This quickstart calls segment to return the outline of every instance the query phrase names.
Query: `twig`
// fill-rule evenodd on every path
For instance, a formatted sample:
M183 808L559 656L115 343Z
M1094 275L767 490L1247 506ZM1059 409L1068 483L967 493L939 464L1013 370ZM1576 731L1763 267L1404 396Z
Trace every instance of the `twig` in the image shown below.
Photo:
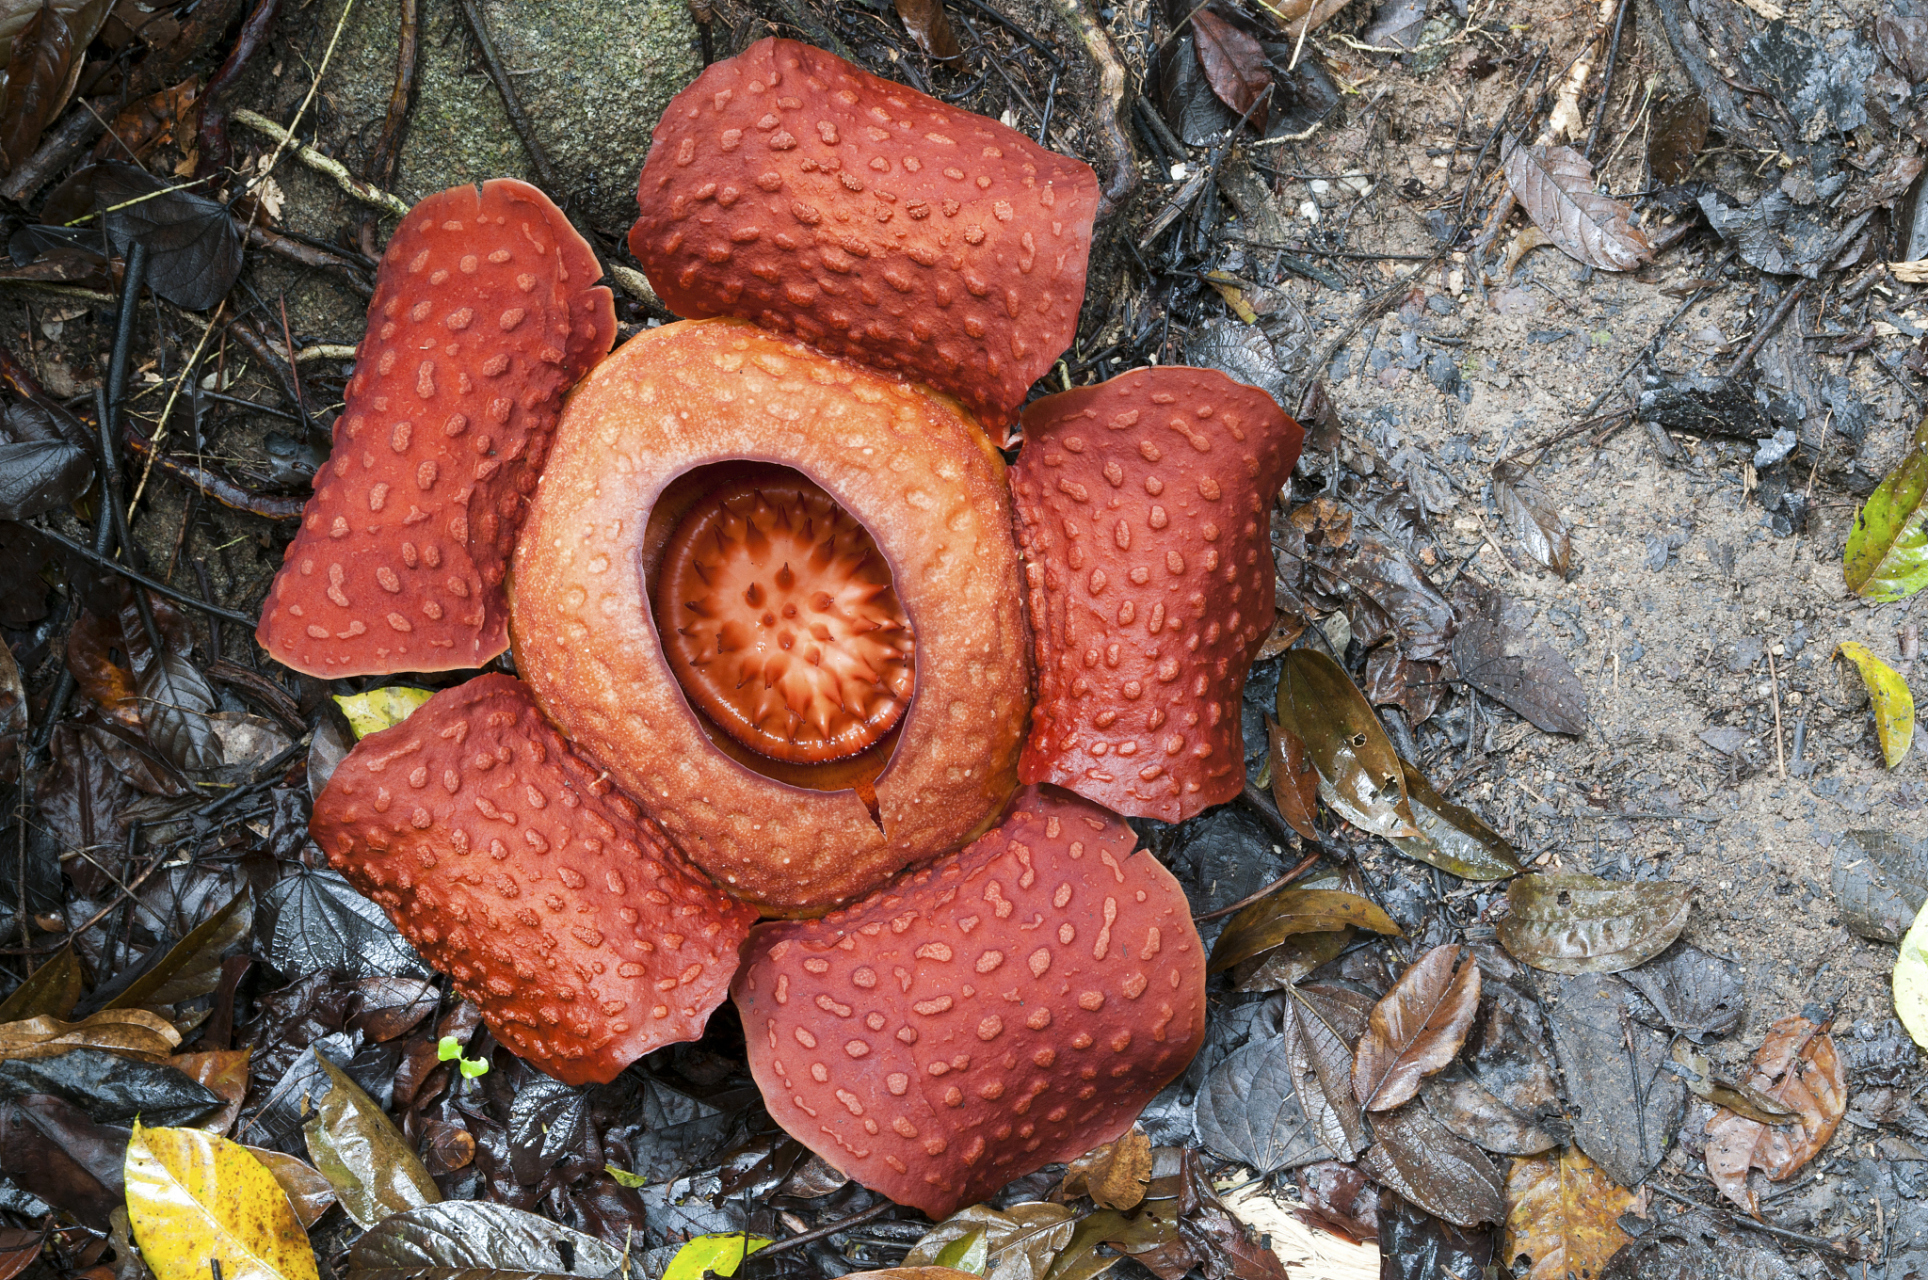
M1131 100L1127 90L1132 81L1105 26L1101 23L1088 0L1051 0L1051 8L1077 35L1097 73L1100 101L1091 114L1097 126L1097 147L1105 166L1096 218L1102 223L1123 208L1137 187L1139 180L1136 154L1130 138L1128 115Z
M251 632L258 627L258 619L208 603L193 595L160 582L136 571L126 564L94 551L52 530L31 525L35 532L96 566L108 569L165 598L247 628Z
M384 188L393 184L395 166L413 94L419 47L418 0L398 0L398 17L399 25L395 77L382 130L371 153L365 170L371 183Z
M1783 744L1783 734L1781 708L1781 698L1778 682L1778 673L1771 648L1767 654L1773 697L1773 705L1775 725L1775 743L1778 775L1782 780L1787 777L1786 761Z
M527 152L540 184L550 195L560 198L563 194L560 179L535 134L533 126L522 105L507 69L500 60L476 0L458 0L458 5L480 51L484 65L502 100L512 126Z
M1593 160L1602 127L1609 108L1624 26L1631 3L1627 0L1620 0L1606 62L1602 72L1602 85L1595 117L1583 155L1590 164Z
M314 100L336 49L346 24L355 7L355 0L344 0L342 9L320 64L315 73L308 90L286 130L281 131L276 147L267 161L260 166L257 176L248 181L249 190L268 179L284 150L292 144L300 148L295 142L295 131ZM236 112L234 118L240 121L242 113Z
M288 130L250 109L239 109L232 113L231 121L244 125L292 147L295 158L308 167L331 178L349 196L399 217L406 215L410 206L396 196L355 179L340 162L296 141Z
M1748 344L1732 361L1725 372L1724 377L1731 380L1740 374L1756 356L1768 338L1772 335L1803 296L1810 282L1804 278L1799 280L1790 288L1767 318L1763 321Z
M1778 1227L1742 1214L1731 1214L1717 1205L1706 1205L1652 1181L1643 1184L1648 1188L1681 1205L1717 1216L1723 1221L1825 1251L1834 1256L1840 1256L1840 1246L1838 1242Z
M156 449L148 454L138 485L129 505L129 515L137 508L151 474L159 444L166 436L170 414L185 381L192 376L211 334L226 308L227 302L225 297L205 326L195 349L175 379L151 440Z
M1254 893L1230 905L1193 917L1195 924L1207 923L1233 914L1272 894L1301 876L1315 864L1323 854L1323 850L1315 850L1282 876Z
M227 131L228 115L223 100L264 42L278 10L280 0L260 0L243 23L231 52L200 97L201 119L198 134L198 162L195 168L195 178L206 178L229 165L232 153Z
M232 481L205 468L161 453L150 439L142 435L130 424L123 424L121 439L134 454L147 462L143 477L156 465L166 474L229 508L269 520L291 520L300 518L304 507L303 499L255 495Z
M771 1244L758 1251L757 1257L762 1258L789 1250L850 1229L881 1217L896 1206L893 1201L884 1200L859 1214Z

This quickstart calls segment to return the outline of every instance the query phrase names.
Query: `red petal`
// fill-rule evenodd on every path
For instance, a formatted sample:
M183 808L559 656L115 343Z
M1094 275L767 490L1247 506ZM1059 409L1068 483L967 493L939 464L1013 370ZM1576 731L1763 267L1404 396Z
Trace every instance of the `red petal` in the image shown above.
M513 1051L566 1083L605 1082L638 1057L668 1043L695 1039L723 997L755 912L718 892L596 765L579 756L541 715L524 683L492 673L438 694L401 724L362 740L338 768L315 805L310 833L338 870L383 908L409 941L479 1007L493 1034Z
M615 333L612 295L591 283L599 272L591 249L547 198L523 182L499 179L430 196L409 212L388 245L329 462L321 472L258 629L258 640L276 659L297 670L324 677L477 667L508 647L503 575L567 388L608 352Z
M1072 341L1083 296L1098 186L1088 165L1044 149L1010 128L862 71L826 52L788 40L767 39L705 70L665 111L638 184L640 216L628 243L668 308L684 317L736 316L956 396L994 428L1007 425L1031 385Z
M1124 814L1176 822L1240 793L1244 781L1239 703L1247 671L1274 618L1274 567L1269 548L1271 507L1298 456L1304 432L1266 393L1209 370L1163 366L1041 399L1023 412L1025 445L1011 475L1037 655L1039 695L1019 772L1025 782L1055 782Z
M1056 789L1030 789L997 829L929 869L914 873L857 906L813 922L764 925L755 930L733 992L744 1026L751 1070L771 1114L793 1137L866 1186L938 1219L1045 1165L1081 1154L1127 1129L1148 1101L1189 1063L1202 1040L1206 1005L1204 954L1182 888L1149 852L1133 853L1134 835L1119 817Z

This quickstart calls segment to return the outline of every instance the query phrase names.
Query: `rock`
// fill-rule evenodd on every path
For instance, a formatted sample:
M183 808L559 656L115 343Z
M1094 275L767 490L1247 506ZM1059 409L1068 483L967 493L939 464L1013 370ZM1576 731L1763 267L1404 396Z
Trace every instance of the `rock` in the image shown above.
M624 233L636 216L634 189L655 124L669 99L701 71L696 29L681 0L481 0L488 31L564 189L548 193L577 221L609 233ZM416 94L397 169L396 194L411 202L458 183L507 175L535 182L536 176L453 0L423 0ZM393 80L398 18L393 4L361 3L351 15L324 87L333 115L353 141L340 154L356 172L381 129ZM344 0L327 0L317 29L332 34Z

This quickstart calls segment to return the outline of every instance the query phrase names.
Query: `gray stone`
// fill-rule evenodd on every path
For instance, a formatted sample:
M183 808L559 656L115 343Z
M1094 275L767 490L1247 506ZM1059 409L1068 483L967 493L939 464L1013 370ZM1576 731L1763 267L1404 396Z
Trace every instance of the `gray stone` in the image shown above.
M481 6L494 43L564 190L547 193L559 202L577 201L570 211L579 220L609 232L624 232L635 217L634 189L653 128L669 99L701 71L696 30L683 0L482 0ZM461 183L508 175L535 182L535 173L452 0L423 0L416 96L397 170L396 193L408 202ZM339 156L357 171L381 130L393 79L397 21L394 4L360 0L346 25L325 87L333 121L350 140ZM332 33L344 0L326 0L319 30Z

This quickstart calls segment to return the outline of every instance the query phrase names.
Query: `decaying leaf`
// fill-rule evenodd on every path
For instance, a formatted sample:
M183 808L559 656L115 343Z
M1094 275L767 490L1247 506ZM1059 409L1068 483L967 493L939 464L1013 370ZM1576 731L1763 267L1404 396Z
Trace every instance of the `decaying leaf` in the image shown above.
M976 1236L982 1243L983 1268L967 1268L985 1275L1008 1274L1013 1277L1043 1277L1055 1256L1069 1244L1075 1231L1077 1215L1065 1206L1046 1203L1019 1203L1002 1212L983 1204L967 1207L929 1230L903 1260L906 1267L946 1266L963 1267L963 1261L944 1256L952 1244Z
M1786 1124L1795 1118L1794 1112L1748 1085L1724 1081L1715 1076L1710 1060L1684 1038L1673 1044L1672 1057L1678 1069L1676 1073L1695 1096L1747 1118L1768 1125Z
M567 1280L616 1275L622 1269L623 1253L600 1240L525 1211L488 1201L450 1201L395 1213L361 1236L350 1251L347 1272L355 1280L453 1280L461 1275L477 1280ZM564 1268L564 1258L573 1259L573 1267Z
M1555 1153L1515 1158L1508 1174L1504 1258L1521 1280L1571 1280L1598 1275L1607 1260L1630 1239L1617 1221L1633 1202L1633 1193L1612 1183L1592 1160L1576 1147L1566 1147ZM1521 1258L1528 1260L1526 1268L1518 1265Z
M1265 1174L1340 1155L1327 1147L1307 1108L1282 1035L1253 1039L1218 1061L1199 1088L1193 1108L1194 1129L1200 1146Z
M1283 655L1276 705L1280 727L1300 737L1321 778L1321 792L1334 812L1363 829L1382 836L1418 835L1407 800L1399 758L1372 708L1342 667L1326 655L1304 647Z
M1352 1085L1353 1045L1363 1036L1371 1013L1371 997L1344 987L1313 984L1292 988L1283 1016L1284 1047L1302 1106L1322 1142L1342 1160L1349 1160L1365 1149L1369 1141Z
M79 957L70 943L45 961L0 1004L0 1024L44 1015L66 1020L72 1013L84 989L84 974Z
M1853 661L1868 689L1878 739L1888 768L1895 768L1907 754L1911 744L1915 718L1913 698L1905 679L1858 642L1844 641L1837 646L1836 653Z
M1482 1150L1448 1132L1416 1102L1378 1116L1374 1121L1375 1143L1358 1162L1371 1178L1433 1215L1461 1227L1504 1221L1505 1209L1504 1187L1499 1172Z
M1783 1181L1794 1174L1828 1143L1847 1107L1846 1068L1838 1057L1826 1024L1817 1024L1797 1015L1775 1021L1756 1056L1747 1085L1795 1112L1796 1122L1770 1126L1723 1108L1707 1123L1706 1164L1710 1177L1729 1200L1759 1217L1757 1194L1746 1184L1749 1172L1757 1167L1773 1181Z
M1518 874L1521 868L1515 848L1472 811L1444 799L1425 776L1402 758L1400 762L1411 812L1420 835L1416 837L1389 836L1389 840L1402 854L1468 880L1494 881Z
M1650 1002L1668 1027L1698 1044L1708 1035L1721 1035L1739 1026L1746 1010L1746 997L1738 964L1681 942L1654 960L1624 973L1625 980Z
M1505 527L1517 538L1534 560L1564 577L1570 572L1572 550L1569 530L1550 496L1530 471L1516 463L1508 461L1497 464L1492 471L1494 499Z
M1317 840L1316 805L1319 775L1307 752L1303 740L1268 719L1270 743L1270 778L1271 792L1281 815L1293 829L1308 840Z
M1271 78L1260 41L1201 6L1191 13L1191 23L1196 36L1197 54L1213 93L1241 118L1250 113L1253 125L1262 133L1268 121L1270 103L1260 104L1271 88Z
M310 1156L316 1168L328 1179L348 1216L367 1230L393 1214L438 1202L442 1194L408 1142L376 1102L326 1058L316 1055L315 1061L331 1085L304 1127Z
M1214 944L1208 972L1220 972L1275 947L1294 935L1334 931L1349 927L1362 927L1387 936L1401 936L1401 929L1376 904L1356 894L1335 890L1284 888L1246 907L1233 916Z
M1630 224L1630 206L1596 191L1591 164L1578 152L1568 146L1514 145L1505 160L1504 171L1510 189L1530 218L1559 248L1582 263L1608 271L1630 271L1651 259L1652 250L1645 233Z
M146 1010L101 1010L76 1023L66 1023L46 1015L0 1024L0 1060L46 1058L61 1055L77 1048L94 1048L153 1062L163 1061L180 1043L180 1033L164 1019Z
M1710 113L1706 100L1697 93L1660 102L1654 109L1652 133L1649 138L1647 154L1650 174L1655 185L1666 186L1684 182L1690 176L1696 159L1705 147L1710 121Z
M1664 1157L1679 1123L1687 1092L1668 1057L1668 1037L1631 1019L1626 1010L1632 991L1620 977L1611 974L1585 973L1541 980L1542 1006L1567 1094L1579 1110L1572 1118L1574 1140L1616 1183L1633 1188L1646 1178Z
M337 1200L332 1187L320 1172L296 1157L285 1153L261 1148L243 1147L265 1166L287 1196L303 1228L310 1228Z
M1561 974L1612 973L1635 967L1660 954L1681 934L1692 902L1688 887L1667 882L1612 882L1581 873L1561 872L1518 877L1508 887L1508 915L1497 924L1498 939L1513 957L1533 967Z
M1844 570L1849 588L1870 601L1887 602L1903 599L1928 586L1928 417L1917 426L1909 451L1862 505L1849 534L1844 555Z
M1366 1032L1356 1047L1353 1069L1353 1092L1366 1111L1388 1111L1414 1096L1423 1077L1441 1069L1453 1059L1465 1039L1479 1003L1480 971L1471 954L1455 944L1431 948L1412 964L1372 1010Z
M950 24L941 0L895 0L896 10L907 31L926 55L940 62L954 62L962 56L962 49Z
M1461 678L1546 731L1579 735L1585 732L1587 720L1586 690L1563 656L1530 628L1524 608L1497 592L1485 592L1469 607L1451 646Z
M1558 1146L1557 1138L1526 1115L1497 1097L1467 1067L1455 1062L1441 1072L1428 1078L1421 1087L1421 1096L1430 1114L1449 1130L1494 1154L1534 1155Z
M106 1005L106 1009L133 1009L145 1006L163 1006L209 994L218 983L222 956L248 934L253 918L251 895L245 888L168 950Z
M218 1264L224 1280L317 1280L318 1272L312 1248L289 1200L266 1167L242 1147L225 1139L194 1129L144 1128L136 1118L125 1157L124 1176L132 1236L157 1280L207 1280L212 1262Z
M1064 1180L1064 1193L1068 1198L1087 1194L1101 1209L1126 1210L1134 1208L1143 1201L1146 1187L1151 1178L1152 1160L1150 1141L1143 1131L1135 1127L1119 1139L1102 1145L1068 1164Z

